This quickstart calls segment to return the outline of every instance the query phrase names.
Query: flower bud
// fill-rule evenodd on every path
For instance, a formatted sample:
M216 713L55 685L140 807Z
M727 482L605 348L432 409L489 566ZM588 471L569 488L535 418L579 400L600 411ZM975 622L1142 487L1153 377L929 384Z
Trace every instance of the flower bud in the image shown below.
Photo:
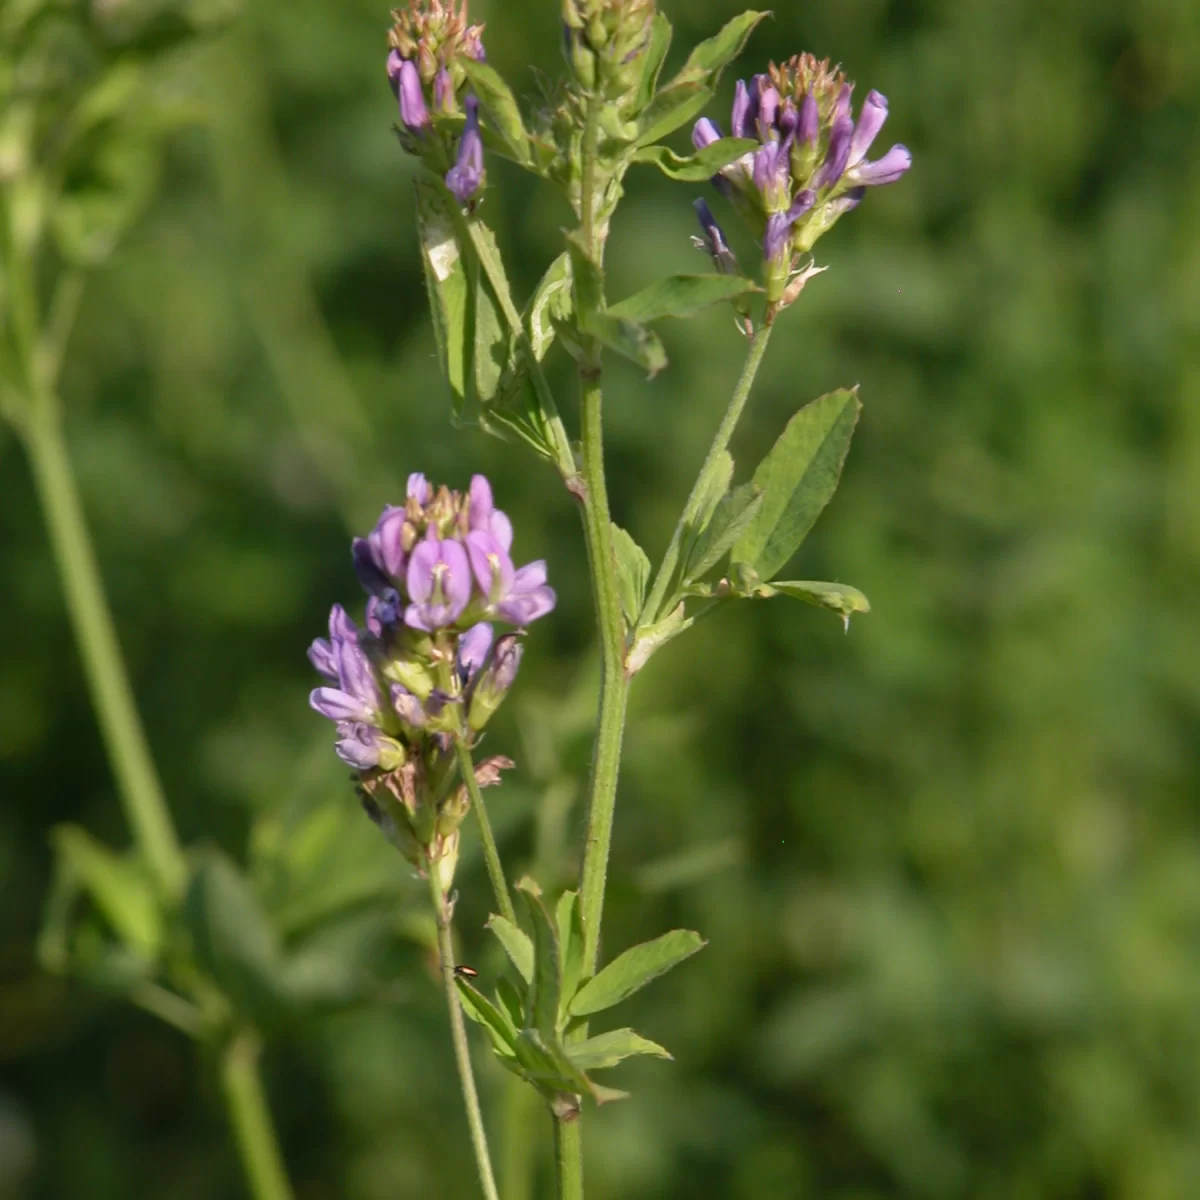
M585 92L600 94L610 101L619 101L632 94L640 83L643 67L642 58L648 45L655 12L654 0L564 0L563 15L565 54L578 83Z
M524 651L519 634L508 634L497 640L488 664L477 677L471 690L468 713L468 725L472 731L482 730L503 701L516 678Z

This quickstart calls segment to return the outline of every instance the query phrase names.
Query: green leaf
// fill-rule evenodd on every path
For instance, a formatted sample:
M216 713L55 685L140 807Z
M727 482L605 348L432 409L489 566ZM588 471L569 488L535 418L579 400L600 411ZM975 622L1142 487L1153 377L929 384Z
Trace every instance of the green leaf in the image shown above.
M532 982L534 966L534 949L532 941L526 933L506 918L497 914L490 914L486 926L498 939L516 970L527 985Z
M231 859L216 851L210 851L196 868L185 899L183 912L197 960L239 1011L258 1021L270 1017L281 1004L283 962L279 941L251 886Z
M637 620L644 602L651 569L651 564L646 554L629 533L614 523L612 527L616 557L621 604L628 626L632 628Z
M668 317L685 318L693 316L707 308L759 289L752 280L724 274L701 274L697 275L675 275L659 281L608 309L609 314L630 319L642 324Z
M711 85L715 83L726 66L742 53L751 34L758 24L768 16L767 12L747 11L729 22L717 34L696 46L678 75L672 81L672 86L684 82L697 82Z
M646 370L650 377L657 375L667 364L666 352L659 338L654 333L635 321L606 313L596 313L587 319L584 326L586 331L604 346Z
M467 331L470 300L470 282L458 239L457 220L444 192L431 180L419 177L415 182L417 224L419 241L438 354L443 373L450 387L454 412L461 419L466 400L472 343Z
M751 566L761 578L769 578L791 558L836 490L861 407L856 389L835 391L807 405L796 414L754 475L754 482L765 494L756 516L733 547L732 562Z
M575 1017L588 1015L605 1010L619 1003L701 949L707 943L696 932L676 929L652 941L635 946L618 956L577 992L569 1006L570 1014Z
M691 626L695 619L686 617L685 604L681 601L667 616L649 626L639 628L635 640L626 657L625 669L627 677L631 678L642 669L651 656L659 649Z
M309 934L295 951L287 955L281 971L281 988L291 1003L312 1008L344 1008L366 998L380 988L370 968L377 962L380 949L388 940L395 922L386 909L373 908L341 916Z
M566 891L560 897L555 910L555 922L558 938L562 968L562 982L558 1020L559 1031L566 1025L568 1002L578 988L583 962L583 932L577 891Z
M532 1027L550 1043L556 1035L561 983L561 970L558 940L553 922L542 901L540 890L532 880L527 878L518 883L518 890L524 899L533 925L534 958L529 1007Z
M630 1056L647 1055L671 1060L673 1056L662 1046L641 1036L631 1029L625 1028L598 1035L566 1047L567 1057L584 1072L611 1068Z
M513 158L522 165L528 166L531 161L529 138L516 100L510 88L497 71L487 64L459 56L459 61L466 70L470 82L488 115L493 127L503 140Z
M116 935L132 950L152 961L158 954L163 938L163 923L154 892L136 861L119 856L80 827L73 825L60 825L53 830L51 838L63 870L85 889Z
M763 493L754 483L745 484L724 496L713 513L712 520L697 538L689 554L683 574L685 583L696 581L717 565L755 518L763 502Z
M769 598L776 595L782 595L802 600L813 605L831 610L841 616L847 628L852 615L870 612L870 605L866 596L856 588L841 584L812 581L774 581L755 589L754 596L762 598Z
M656 91L658 82L672 39L672 26L663 13L657 13L654 19L648 44L644 56L644 64L642 77L632 108L633 115L640 113L652 100Z
M524 1005L515 985L506 977L501 977L496 983L496 996L498 1004L514 1029L520 1030L525 1024Z
M602 269L594 260L583 241L581 233L575 230L566 237L572 278L574 306L583 324L587 324L589 318L604 309L604 278Z
M700 83L674 81L658 93L639 117L636 146L640 148L651 145L698 117L714 96L712 89Z
M493 1048L498 1055L509 1057L516 1057L517 1030L508 1019L508 1014L498 1008L467 980L456 977L455 981L464 1013L470 1019L483 1027L487 1032Z
M653 165L670 178L680 182L704 182L747 153L752 153L759 143L751 139L739 139L729 137L720 139L689 157L683 157L661 144L643 146L634 153L634 161Z
M529 304L525 320L532 349L540 362L544 359L556 337L556 322L568 320L573 309L571 261L569 254L565 252L557 257L545 273Z
M480 405L488 405L496 399L506 376L515 370L521 358L513 344L512 334L502 314L501 307L481 262L471 253L472 319L474 338L472 358L475 395ZM476 222L479 235L490 249L494 267L502 272L501 257L490 229L481 222Z

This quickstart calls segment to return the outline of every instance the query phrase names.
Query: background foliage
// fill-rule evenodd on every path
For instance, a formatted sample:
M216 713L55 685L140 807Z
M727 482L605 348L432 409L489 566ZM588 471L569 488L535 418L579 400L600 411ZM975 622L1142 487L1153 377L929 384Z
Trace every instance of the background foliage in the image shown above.
M731 607L662 653L638 680L620 803L606 939L621 947L677 924L703 930L711 945L623 1016L678 1057L622 1072L636 1098L588 1116L589 1193L597 1197L1168 1198L1200 1195L1200 759L1200 169L1200 9L1188 0L849 1L784 7L752 39L744 71L802 48L833 57L892 101L888 133L913 148L916 166L901 185L879 191L819 247L827 263L776 339L734 456L755 463L802 400L857 381L866 407L842 488L792 573L855 582L875 605L844 637L836 619L785 602ZM594 666L577 666L593 636L577 517L551 475L493 440L451 430L424 306L408 165L388 132L394 105L383 75L386 6L364 0L251 0L228 32L171 60L163 85L195 102L197 120L171 143L162 196L116 262L89 290L64 385L73 451L149 731L182 832L238 852L286 837L302 811L356 822L312 878L388 915L368 938L376 1003L290 1025L273 1043L267 1067L289 1162L304 1200L474 1194L442 1009L425 950L424 899L397 858L379 859L307 697L305 649L335 599L353 594L346 530L365 531L411 469L460 485L485 470L517 523L522 558L547 557L562 604L532 637L521 686L491 736L521 768L495 802L509 854L567 878L562 838L581 826L569 780L585 771ZM21 453L0 439L0 797L0 1196L204 1198L240 1194L209 1076L181 1035L93 989L46 977L34 956L54 823L71 820L120 845L123 831ZM650 548L662 547L736 375L740 339L717 311L665 331L672 366L651 384L616 366L609 404L614 516ZM610 246L614 297L670 270L704 269L691 245L693 189L635 173ZM555 252L569 215L550 191L495 163L486 213L526 291ZM493 63L532 94L531 61L558 69L556 7L548 0L475 1ZM481 1068L494 1135L510 1181L549 1131L492 1066ZM489 902L481 863L460 870L466 954L486 977L498 967L479 930ZM666 2L681 53L740 7Z

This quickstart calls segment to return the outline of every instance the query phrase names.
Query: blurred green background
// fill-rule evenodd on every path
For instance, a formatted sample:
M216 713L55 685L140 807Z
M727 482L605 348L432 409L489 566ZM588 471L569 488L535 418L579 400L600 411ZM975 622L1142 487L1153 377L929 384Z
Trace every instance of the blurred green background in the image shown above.
M606 945L616 950L679 924L701 930L711 945L621 1015L677 1057L613 1074L635 1099L586 1114L589 1197L1159 1199L1200 1197L1200 8L1193 0L844 0L783 6L752 40L742 72L804 48L833 58L892 102L885 138L913 148L914 171L875 193L818 248L827 264L777 336L735 450L744 478L799 404L858 381L866 408L840 493L788 574L857 584L875 606L844 635L836 618L782 601L729 608L656 657L636 684L614 846ZM561 605L531 636L521 682L489 741L519 763L496 803L509 863L536 864L548 887L569 880L582 819L569 781L585 772L596 666L582 542L570 498L519 450L451 426L425 309L408 164L389 131L394 104L383 74L387 5L363 0L250 0L231 29L164 66L199 118L169 145L161 195L110 268L90 283L64 381L70 443L148 732L183 834L244 855L252 824L268 842L298 805L339 805L361 827L324 723L308 710L306 648L335 600L356 600L347 547L416 469L457 486L485 470L515 522L521 557L546 556ZM0 437L0 1197L196 1199L243 1194L209 1070L182 1036L116 999L40 972L35 953L55 822L77 821L116 846L127 841L21 450ZM281 1135L301 1200L473 1196L472 1167L439 993L418 938L424 893L369 836L321 879L375 903L377 1002L287 1026L265 1060ZM740 341L726 312L665 329L671 368L652 383L614 367L608 409L614 515L658 555L738 373ZM694 193L647 170L632 176L610 249L612 295L704 263L690 244ZM485 209L523 296L558 249L569 212L552 190L495 163ZM554 0L472 1L493 62L527 95L534 65L560 70ZM547 1124L478 1051L493 1143L510 1180L532 1156L532 1196L549 1195ZM480 861L468 855L460 872L463 951L487 978L500 968L479 931L490 901ZM673 61L741 6L662 1L678 32ZM557 358L553 381L570 397L571 371Z

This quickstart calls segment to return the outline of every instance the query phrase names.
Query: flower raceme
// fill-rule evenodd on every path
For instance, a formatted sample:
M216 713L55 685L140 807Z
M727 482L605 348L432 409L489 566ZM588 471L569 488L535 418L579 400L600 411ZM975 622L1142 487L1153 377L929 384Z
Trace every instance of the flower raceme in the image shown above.
M508 517L494 505L491 487L484 476L475 476L466 495L442 487L435 490L421 474L409 479L405 506L385 508L372 533L352 543L353 568L368 595L362 627L338 604L331 610L328 638L314 640L307 655L324 683L310 694L311 707L336 724L336 755L355 772L369 813L414 863L450 862L440 869L452 875L458 825L468 808L465 793L446 789L455 767L455 739L480 732L511 689L521 662L523 628L553 610L556 599L543 561L516 568L510 555L514 531ZM496 637L493 621L517 627L517 631ZM492 783L507 760L490 760Z
M389 36L390 49L386 63L387 74L399 107L399 133L405 149L424 160L429 168L441 177L461 205L471 205L484 183L483 145L479 128L478 101L472 94L459 99L467 78L463 60L486 61L482 39L483 25L469 25L465 0L458 9L439 0L413 0L407 9L393 11L394 26ZM457 143L437 129L437 117L458 117L465 111L467 122Z
M887 117L887 98L873 89L867 94L856 125L851 114L852 84L827 61L805 54L737 86L731 118L732 136L758 140L760 147L723 169L713 182L761 236L769 302L784 301L796 255L809 252L819 237L862 200L867 188L895 182L911 167L911 155L903 145L894 145L878 161L865 158ZM700 213L705 243L713 253L724 246L724 236L706 207ZM705 117L694 125L693 143L703 149L723 136L716 123Z

